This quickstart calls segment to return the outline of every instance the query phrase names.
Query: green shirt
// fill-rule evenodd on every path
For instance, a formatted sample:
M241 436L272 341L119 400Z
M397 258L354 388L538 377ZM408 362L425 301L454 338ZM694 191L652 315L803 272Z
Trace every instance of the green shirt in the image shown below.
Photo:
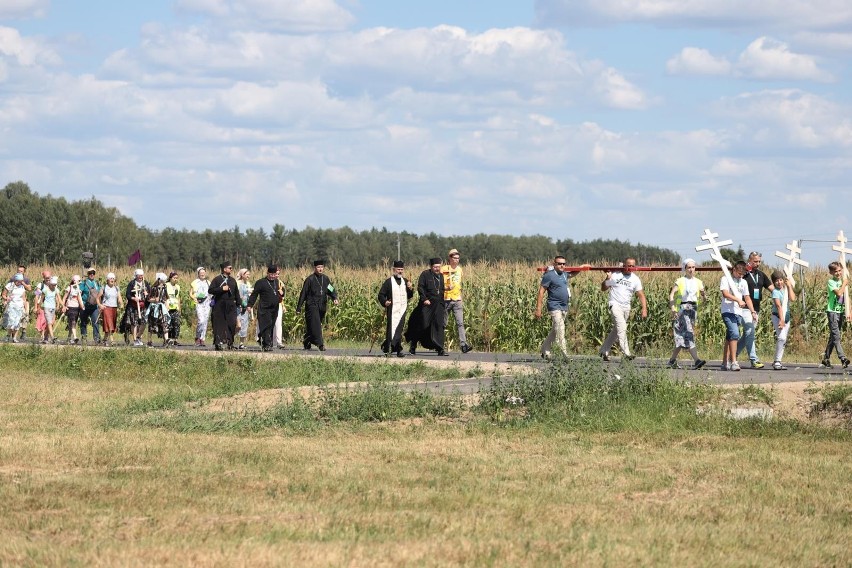
M830 278L828 282L827 312L843 313L845 310L844 304L845 296L838 297L835 291L840 289L842 283L841 279Z

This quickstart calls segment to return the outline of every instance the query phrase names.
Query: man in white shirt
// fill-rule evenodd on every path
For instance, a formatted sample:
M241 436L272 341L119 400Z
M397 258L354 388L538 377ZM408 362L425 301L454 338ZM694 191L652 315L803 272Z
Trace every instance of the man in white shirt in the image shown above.
M617 338L622 354L628 361L635 358L629 347L627 337L627 325L631 312L631 303L634 294L639 297L641 305L641 318L647 318L647 303L641 281L634 273L637 261L633 258L629 257L624 260L622 272L607 272L601 286L601 291L609 291L608 307L613 323L611 330L602 345L599 353L604 361L609 361L609 352Z

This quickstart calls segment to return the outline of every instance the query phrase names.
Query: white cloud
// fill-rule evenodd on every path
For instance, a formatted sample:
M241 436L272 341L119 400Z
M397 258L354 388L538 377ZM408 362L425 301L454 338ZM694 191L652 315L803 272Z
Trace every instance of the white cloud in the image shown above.
M552 200L563 199L567 198L565 186L556 177L539 174L533 174L531 175L518 175L513 178L510 183L501 190L502 194L533 200Z
M218 24L238 29L247 27L296 32L337 31L349 28L355 21L351 13L332 0L226 0L178 0L175 7L180 11L205 15L216 19Z
M753 40L740 54L737 61L733 64L724 57L713 56L708 50L694 47L687 47L667 62L667 72L676 75L706 75L733 76L759 80L806 80L822 82L833 81L833 75L819 68L815 57L792 52L786 43L764 36Z
M17 29L0 26L0 55L13 59L19 66L28 67L39 65L56 65L61 63L61 59L55 51L42 45L34 39L22 37Z
M535 7L538 21L544 25L612 24L626 22L641 22L692 27L741 29L758 25L763 27L785 29L849 29L852 25L852 3L841 0L753 0L746 2L739 0L536 0Z
M3 0L0 4L0 18L20 18L43 17L49 6L49 0Z
M642 91L630 82L621 74L613 68L607 68L599 74L595 84L596 88L603 98L611 106L615 108L626 109L642 109L648 106L648 101Z
M728 75L731 71L731 65L729 61L723 57L718 57L714 56L708 51L704 49L693 47L684 47L679 54L669 60L666 65L668 73L675 75Z
M745 144L750 146L756 142L765 150L771 147L813 148L852 147L852 109L844 107L817 95L797 90L787 89L783 90L768 90L722 99L718 107L723 114L736 119L739 124L738 129Z
M750 44L739 57L736 67L738 72L746 76L761 79L784 79L826 81L832 80L831 74L820 70L814 58L806 55L797 54L790 51L787 44L765 37L760 37Z
M485 108L514 104L529 107L578 104L640 110L649 104L647 95L617 70L596 60L583 61L565 47L564 37L556 31L513 28L474 33L452 26L411 29L372 28L359 31L317 35L288 35L254 32L234 32L222 35L201 27L177 30L151 25L143 31L143 42L138 51L120 50L107 59L105 71L118 79L141 78L150 87L173 85L214 87L239 76L242 81L266 85L284 80L328 84L330 97L349 98L366 94L374 98L397 97L412 98L426 92L431 102L443 96L448 104L457 96L463 106L479 98ZM476 111L473 106L460 112Z
M722 158L715 162L710 169L710 174L715 176L734 177L743 176L752 173L752 169L745 161L728 158Z

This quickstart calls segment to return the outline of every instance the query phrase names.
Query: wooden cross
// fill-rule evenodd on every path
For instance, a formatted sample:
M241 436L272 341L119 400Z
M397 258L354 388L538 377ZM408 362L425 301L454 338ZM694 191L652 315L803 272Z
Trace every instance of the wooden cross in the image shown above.
M791 287L795 287L795 281L793 275L793 271L796 265L803 267L809 267L809 263L800 259L801 249L798 245L798 241L795 240L785 246L790 252L788 254L778 251L775 252L775 256L788 261L783 267L783 271ZM786 316L788 308L788 299L785 293L782 305L782 309L783 313L778 315L783 319Z
M840 253L840 262L843 268L844 274L844 278L848 280L850 273L847 265L846 254L848 253L852 254L852 249L845 247L848 240L844 235L842 229L838 234L837 239L841 245L832 246L833 250ZM848 290L848 284L844 289L844 296L845 314L848 319L852 315L852 305L849 301Z
M733 240L716 241L719 235L710 231L710 229L706 229L700 239L708 241L708 244L696 246L695 249L698 253L705 250L712 250L710 256L719 263L724 275L728 282L730 290L735 296L740 297L739 291L734 282L730 272L731 263L722 257L720 247L733 244Z
M800 256L802 251L798 245L798 241L795 240L785 246L790 251L789 254L778 251L775 252L775 256L787 261L783 268L785 275L792 286L795 286L795 281L793 275L793 271L796 265L804 267L809 267L809 262L801 260Z

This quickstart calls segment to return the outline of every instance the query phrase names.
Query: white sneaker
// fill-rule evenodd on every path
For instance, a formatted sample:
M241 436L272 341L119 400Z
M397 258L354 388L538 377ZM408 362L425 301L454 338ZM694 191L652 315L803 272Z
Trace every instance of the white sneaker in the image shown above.
M779 370L777 371L787 370L787 367L783 365L780 361L775 361L772 366L773 370Z
M740 365L736 362L734 362L730 364L730 371L739 371L741 370Z
M542 359L546 360L550 360L551 358L551 352L549 351L542 351L541 354Z

